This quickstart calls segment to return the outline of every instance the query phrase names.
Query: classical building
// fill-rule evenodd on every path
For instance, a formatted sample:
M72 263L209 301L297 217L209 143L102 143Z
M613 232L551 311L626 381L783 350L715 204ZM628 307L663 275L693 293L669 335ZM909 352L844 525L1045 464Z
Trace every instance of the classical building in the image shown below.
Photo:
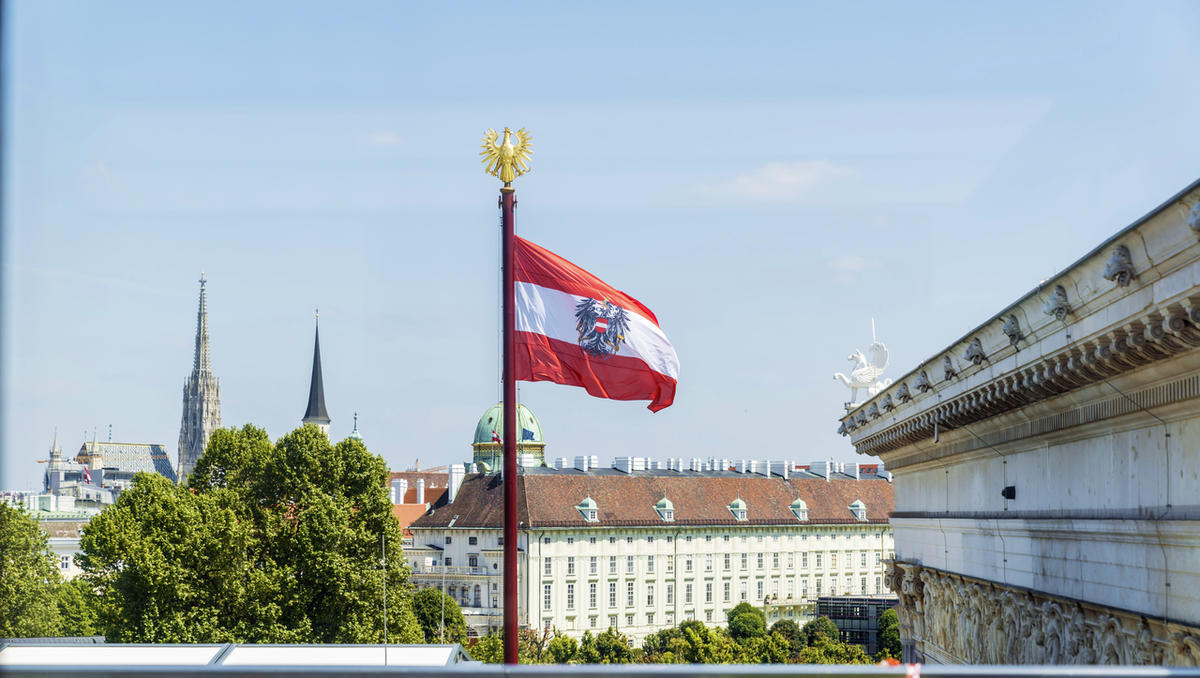
M180 482L185 482L205 449L212 432L221 427L219 381L214 377L211 367L209 338L206 305L206 281L202 271L200 287L193 369L183 388L183 407L178 452L178 477Z
M791 462L732 462L728 460L671 460L663 464L632 456L615 459L612 468L595 468L593 457L579 456L571 467L561 458L555 466L525 465L518 480L519 616L522 624L533 628L554 627L574 636L614 627L638 641L650 633L691 619L724 624L726 610L744 601L773 610L812 610L819 595L884 593L884 561L893 555L888 517L892 510L892 485L886 478L848 467L843 473L826 464L823 475L799 470ZM406 549L417 587L440 587L460 602L472 634L498 629L502 623L502 561L503 493L500 475L468 472L469 463L450 466L449 485L443 499L410 525L414 543Z
M310 388L306 411L302 420L302 424L314 424L328 435L331 421L326 410L323 387L319 342L319 326L315 316L314 325L314 350Z
M1200 185L1199 181L1089 251L1074 264L980 324L842 417L841 428L861 454L880 456L894 475L896 556L889 586L899 594L899 618L906 660L946 663L1200 664L1200 372Z

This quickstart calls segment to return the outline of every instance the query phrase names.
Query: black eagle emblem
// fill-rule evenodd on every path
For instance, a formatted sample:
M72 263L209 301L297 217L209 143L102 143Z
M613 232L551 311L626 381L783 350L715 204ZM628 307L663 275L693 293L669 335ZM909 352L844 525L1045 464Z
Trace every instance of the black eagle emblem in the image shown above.
M625 340L629 327L628 313L622 308L606 300L598 300L591 298L584 298L576 306L577 329L579 333L579 344L587 353L601 357L608 357L617 353L621 345Z

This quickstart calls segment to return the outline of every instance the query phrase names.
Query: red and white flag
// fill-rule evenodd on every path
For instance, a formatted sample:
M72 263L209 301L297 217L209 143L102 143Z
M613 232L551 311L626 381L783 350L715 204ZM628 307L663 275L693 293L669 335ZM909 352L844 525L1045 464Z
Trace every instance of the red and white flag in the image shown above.
M92 478L89 469L85 466L83 469L85 483L90 484L92 483Z
M582 387L593 396L621 400L650 400L649 409L656 412L673 404L680 365L673 347L661 329L654 314L641 303L552 252L517 236L515 240L515 310L516 380L547 381Z
M496 430L492 430L491 434L492 442L498 443L502 443L502 438Z

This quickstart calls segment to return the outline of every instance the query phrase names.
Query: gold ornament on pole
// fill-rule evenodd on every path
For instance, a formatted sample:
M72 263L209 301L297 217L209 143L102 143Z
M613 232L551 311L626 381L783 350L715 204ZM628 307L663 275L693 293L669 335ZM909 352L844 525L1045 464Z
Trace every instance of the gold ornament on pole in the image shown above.
M524 127L515 132L517 143L513 144L512 140L513 132L507 127L504 128L502 141L497 141L500 135L493 129L488 129L483 138L481 157L486 172L499 178L506 186L510 186L513 180L529 171L528 162L533 152L531 137Z

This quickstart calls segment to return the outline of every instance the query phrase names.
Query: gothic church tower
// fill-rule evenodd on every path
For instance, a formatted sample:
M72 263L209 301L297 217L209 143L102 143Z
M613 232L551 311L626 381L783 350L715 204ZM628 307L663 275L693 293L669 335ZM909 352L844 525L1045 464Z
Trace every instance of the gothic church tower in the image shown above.
M315 326L313 362L309 397L305 414L302 420L303 424L314 424L323 432L328 435L331 421L327 413L324 396L319 343L319 326ZM319 316L315 313L315 324Z
M203 272L200 281L200 293L193 370L183 387L183 409L179 443L178 482L185 482L205 448L213 431L221 426L219 394L219 382L213 375L211 367L206 305L205 279Z

